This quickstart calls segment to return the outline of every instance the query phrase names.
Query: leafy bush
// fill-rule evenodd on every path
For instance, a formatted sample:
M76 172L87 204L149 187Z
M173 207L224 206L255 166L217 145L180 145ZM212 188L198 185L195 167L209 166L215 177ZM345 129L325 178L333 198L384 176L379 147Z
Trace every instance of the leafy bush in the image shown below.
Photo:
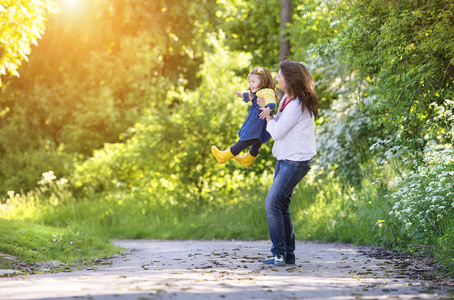
M454 24L452 20L453 1L417 0L401 1L361 0L350 3L347 7L339 4L337 13L330 24L331 29L339 32L325 40L320 52L327 57L339 57L339 61L347 65L348 76L338 76L347 80L346 86L354 86L357 99L361 101L361 105L348 107L348 100L338 110L339 102L333 101L333 108L325 112L329 118L317 128L321 142L321 163L336 171L335 175L345 183L352 182L347 173L360 164L359 171L371 174L381 172L376 181L384 190L386 203L391 204L389 216L378 223L381 231L390 220L396 232L396 238L404 242L400 245L419 243L435 245L440 261L453 260L446 243L450 240L446 234L452 233L453 207L453 186L451 180L453 169L453 125L449 100L445 108L439 107L444 99L452 99L454 78L453 60L454 56ZM373 143L370 149L382 151L375 162L366 148ZM348 119L352 108L363 111ZM337 162L343 157L347 162L341 170ZM348 139L354 127L362 129ZM335 124L330 129L329 121ZM366 162L373 167L368 168Z
M58 177L72 172L72 167L76 159L75 155L65 152L62 147L57 148L51 143L47 143L38 149L28 150L24 152L11 153L0 159L0 199L5 198L9 190L18 192L31 190L36 187L38 181L41 177L42 173L49 170L53 170Z
M430 116L430 103L453 98L454 67L452 63L454 58L454 24L452 20L453 3L449 0L436 1L432 0L389 1L375 0L369 1L356 1L350 6L346 7L339 15L344 26L335 39L330 40L332 51L339 51L341 60L347 63L360 81L368 79L373 89L372 93L377 97L370 106L372 125L378 129L383 129L384 134L392 135L400 131L401 140L424 138L425 134L424 126Z
M354 92L353 93L339 94L338 99L334 100L329 109L323 110L317 128L316 137L318 154L316 171L324 170L325 174L333 170L336 175L337 179L341 181L346 185L351 184L355 185L360 184L361 180L366 176L368 170L364 168L372 158L368 150L373 141L368 128L370 121L370 117L363 105L358 105ZM363 99L363 102L370 101L370 99Z
M52 170L60 176L71 173L73 164L77 158L84 158L107 142L119 141L119 135L139 119L146 107L160 105L150 101L163 97L166 80L157 75L162 63L155 61L161 49L152 46L153 42L149 35L143 34L135 37L124 38L119 45L116 55L105 52L92 54L80 68L84 68L84 80L68 75L63 78L63 82L47 88L33 83L26 90L16 90L10 86L5 86L1 92L8 109L3 116L0 128L0 195L5 195L8 190L27 191L33 188L43 172ZM28 104L17 103L18 98ZM29 95L31 89L33 96Z
M420 240L426 243L436 243L437 238L444 235L454 216L454 150L452 144L439 144L434 141L426 146L419 152L405 146L394 146L384 153L387 158L394 161L399 170L399 175L392 184L396 190L391 195L394 201L393 213L405 224L409 233L416 240ZM446 101L446 108L433 103L438 115L432 122L439 124L444 122L452 122L453 116L450 108L454 106L452 101ZM454 133L454 125L445 133L445 137L453 139Z
M370 148L375 151L381 149L384 153L379 159L382 164L392 167L396 176L389 184L389 195L385 195L394 204L390 213L402 226L401 237L411 243L416 244L431 245L435 247L435 254L439 261L452 269L453 264L452 259L454 252L452 248L452 238L454 215L454 149L451 142L454 136L454 131L452 110L454 102L446 99L444 105L432 103L435 113L435 117L427 123L429 130L425 140L419 139L411 142L411 146L404 143L399 144L399 135L392 139L379 141ZM387 182L381 179L376 180L382 184Z
M428 240L424 243L435 243L433 236L442 236L446 225L454 215L454 186L451 179L454 178L454 151L452 146L428 146L420 153L415 154L409 148L400 148L395 158L402 160L408 171L401 171L399 176L392 184L397 190L391 196L395 202L393 209L393 213L405 224L408 231L416 240ZM414 166L412 161L415 155L423 156L423 164ZM388 151L388 155L393 150L398 147Z

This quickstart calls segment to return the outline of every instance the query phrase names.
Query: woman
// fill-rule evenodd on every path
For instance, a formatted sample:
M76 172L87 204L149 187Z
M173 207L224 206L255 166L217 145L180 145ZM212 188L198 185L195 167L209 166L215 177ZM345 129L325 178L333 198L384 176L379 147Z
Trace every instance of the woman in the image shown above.
M272 152L277 160L273 182L266 199L265 207L267 216L272 244L271 250L273 257L262 262L282 266L295 263L295 237L289 207L294 189L311 168L311 159L316 154L315 135L315 126L314 121L318 114L318 100L314 90L314 81L306 67L299 63L286 59L279 64L280 69L277 78L279 88L286 93L280 102L277 116L266 116L267 124L266 128L274 140Z

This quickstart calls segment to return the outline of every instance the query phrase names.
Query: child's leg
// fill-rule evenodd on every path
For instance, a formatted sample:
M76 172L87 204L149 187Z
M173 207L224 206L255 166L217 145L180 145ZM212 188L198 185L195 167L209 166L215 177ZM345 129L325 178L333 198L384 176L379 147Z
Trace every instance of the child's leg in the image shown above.
M250 166L258 156L259 155L259 151L262 144L259 139L256 139L247 141L251 148L248 153L247 153L243 156L235 156L234 158L237 162L241 163L244 167L249 168Z
M259 146L257 151L257 155L260 148L261 144L259 139L251 139L253 140L248 140L244 141L240 140L234 145L230 148L231 153L235 156L237 156L241 151L250 146L252 146L254 147L258 142Z
M262 144L259 139L258 142L254 144L252 144L250 149L249 152L251 155L255 157L259 155L260 149Z

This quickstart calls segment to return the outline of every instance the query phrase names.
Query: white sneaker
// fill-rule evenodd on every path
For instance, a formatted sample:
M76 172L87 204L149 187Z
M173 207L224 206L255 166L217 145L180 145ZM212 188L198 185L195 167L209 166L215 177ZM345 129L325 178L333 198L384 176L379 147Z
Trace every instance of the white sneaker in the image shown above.
M286 265L285 260L283 256L278 254L274 258L274 266L284 266Z

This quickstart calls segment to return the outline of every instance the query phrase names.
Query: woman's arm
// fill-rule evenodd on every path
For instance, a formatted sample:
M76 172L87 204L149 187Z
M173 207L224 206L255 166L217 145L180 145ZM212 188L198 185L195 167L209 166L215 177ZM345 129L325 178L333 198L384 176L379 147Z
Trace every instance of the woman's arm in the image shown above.
M302 114L300 107L297 102L292 101L281 114L279 120L277 121L274 120L274 117L270 116L266 118L268 123L266 128L274 140L278 140L285 136L292 127L297 124Z

